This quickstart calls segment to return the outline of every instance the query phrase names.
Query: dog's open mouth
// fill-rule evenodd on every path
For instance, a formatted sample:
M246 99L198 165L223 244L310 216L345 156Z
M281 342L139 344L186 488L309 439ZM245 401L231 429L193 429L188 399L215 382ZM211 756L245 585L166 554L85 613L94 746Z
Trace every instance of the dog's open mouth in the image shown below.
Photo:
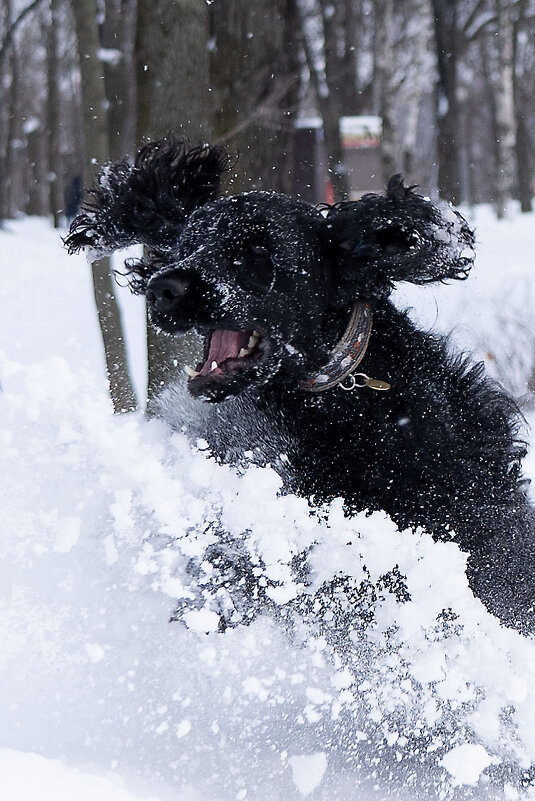
M231 378L244 369L253 367L263 360L265 351L265 341L261 334L255 330L240 331L225 329L216 329L209 333L205 345L204 363L199 363L195 369L188 366L184 369L189 378L189 382L203 383L214 380L216 381Z

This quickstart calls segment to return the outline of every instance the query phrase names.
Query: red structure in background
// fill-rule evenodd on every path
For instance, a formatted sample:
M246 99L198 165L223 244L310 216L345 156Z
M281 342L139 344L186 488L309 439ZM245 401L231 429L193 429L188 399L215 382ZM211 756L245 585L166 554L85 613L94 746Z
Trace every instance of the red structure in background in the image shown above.
M344 151L344 161L350 185L351 199L357 199L367 192L380 191L383 187L380 153L380 145L382 124L381 117L367 115L340 118L340 130ZM294 194L304 200L313 204L324 202L334 203L332 188L328 172L322 125L320 118L313 117L300 120L296 126L295 137Z

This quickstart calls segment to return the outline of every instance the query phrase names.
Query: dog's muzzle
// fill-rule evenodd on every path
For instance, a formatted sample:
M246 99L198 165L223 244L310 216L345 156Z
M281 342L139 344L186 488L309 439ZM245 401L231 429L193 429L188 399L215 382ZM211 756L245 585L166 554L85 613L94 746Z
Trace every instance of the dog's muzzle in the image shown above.
M174 334L184 333L199 324L204 324L212 319L216 302L213 287L192 271L175 269L163 272L150 280L146 290L146 299L152 322L167 333ZM201 320L199 310L203 311Z
M150 282L146 293L147 301L152 308L157 312L161 314L170 314L177 310L182 300L189 290L189 282L184 275L176 271L155 278Z

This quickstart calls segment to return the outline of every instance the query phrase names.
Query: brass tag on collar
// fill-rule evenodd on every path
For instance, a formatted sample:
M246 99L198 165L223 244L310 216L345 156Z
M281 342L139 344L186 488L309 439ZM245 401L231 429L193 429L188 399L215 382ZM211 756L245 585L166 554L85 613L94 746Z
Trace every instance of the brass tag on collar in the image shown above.
M388 382L372 378L363 373L356 373L350 375L339 384L340 388L346 391L350 391L356 388L368 387L377 391L386 391L391 389L391 386Z
M380 391L386 391L391 389L391 385L387 382L369 377L367 377L365 384L369 388Z

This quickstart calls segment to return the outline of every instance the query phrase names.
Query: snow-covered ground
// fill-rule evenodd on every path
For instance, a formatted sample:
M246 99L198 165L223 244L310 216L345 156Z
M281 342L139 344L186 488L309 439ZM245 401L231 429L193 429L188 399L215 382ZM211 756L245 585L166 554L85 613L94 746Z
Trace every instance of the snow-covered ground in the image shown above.
M46 220L28 219L10 223L0 234L0 508L2 560L0 566L0 798L4 801L267 801L368 801L442 799L535 799L529 780L535 760L535 643L501 627L469 592L464 572L465 557L453 543L433 543L428 536L398 531L384 514L345 519L339 502L311 514L305 499L278 496L279 479L272 471L252 468L241 477L156 421L147 422L139 413L114 418L109 404L88 268L82 258L69 258ZM453 340L471 348L522 395L529 370L531 258L535 247L534 217L523 215L498 223L482 208L476 218L479 246L475 275L464 283L429 289L402 288L397 295L425 325L453 331ZM207 556L223 535L228 548L247 554L271 612L218 633L219 610L232 619L244 612L237 595L213 588L216 569ZM343 573L355 585L381 586L380 577L396 566L406 578L410 599L402 604L384 588L368 599L375 612L371 625L343 614L348 591L341 586L339 609L321 604L322 584ZM143 307L121 291L138 391L143 394ZM292 567L296 555L309 550L310 585L304 588Z

